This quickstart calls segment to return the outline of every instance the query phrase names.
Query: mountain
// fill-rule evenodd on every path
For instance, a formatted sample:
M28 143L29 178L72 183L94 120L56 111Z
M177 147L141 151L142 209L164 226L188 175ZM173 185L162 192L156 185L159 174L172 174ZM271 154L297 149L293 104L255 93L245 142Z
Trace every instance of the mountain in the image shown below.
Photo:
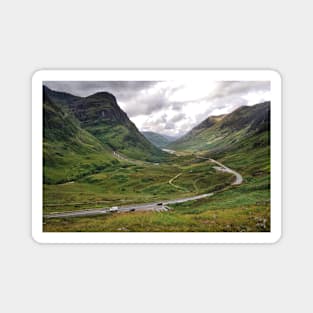
M116 161L113 157L111 151L96 138L86 131L81 128L78 121L61 106L55 103L56 98L50 97L49 93L44 92L43 97L43 159L44 183L60 183L70 181L78 178L86 174L95 172L108 166ZM63 99L67 99L66 94Z
M171 136L166 135L162 135L154 132L148 131L143 131L142 133L151 143L157 147L161 148L165 148L169 143L175 140L175 138Z
M229 114L218 116L210 116L182 137L168 145L169 148L175 150L185 150L196 151L200 150L221 151L225 151L240 141L253 135L259 134L270 129L270 102L265 102L251 106L243 106Z
M166 155L162 151L151 144L139 131L133 122L130 121L126 113L120 109L114 96L106 92L102 92L77 100L69 106L71 110L77 119L81 122L81 126L95 136L102 142L110 146L114 150L118 151L132 158L148 161L159 161Z
M114 96L107 92L101 92L85 97L79 97L64 93L53 91L44 86L44 92L53 102L57 102L65 111L78 121L80 127L96 138L106 147L114 151L117 151L131 158L142 160L155 162L166 158L167 154L162 151L153 145L140 133L135 124L130 121L126 113L120 109Z

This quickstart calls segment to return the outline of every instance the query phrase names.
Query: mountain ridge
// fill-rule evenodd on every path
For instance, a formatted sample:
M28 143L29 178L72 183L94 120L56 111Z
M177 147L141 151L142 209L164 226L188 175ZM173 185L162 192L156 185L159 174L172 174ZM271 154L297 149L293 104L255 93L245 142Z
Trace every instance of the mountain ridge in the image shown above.
M56 102L58 101L59 105L79 122L81 128L85 130L98 139L104 145L109 147L114 151L118 151L131 158L152 162L159 161L166 158L167 154L150 143L139 131L134 123L129 119L127 115L119 106L114 95L108 92L100 92L84 97L80 97L70 94L62 92L54 91L44 85L44 97Z
M208 150L222 148L234 144L234 143L255 133L259 133L270 130L270 101L266 101L252 106L244 106L240 107L228 114L217 116L210 116L197 125L185 135L177 140L169 144L168 147L175 150L189 150L193 151L198 150Z

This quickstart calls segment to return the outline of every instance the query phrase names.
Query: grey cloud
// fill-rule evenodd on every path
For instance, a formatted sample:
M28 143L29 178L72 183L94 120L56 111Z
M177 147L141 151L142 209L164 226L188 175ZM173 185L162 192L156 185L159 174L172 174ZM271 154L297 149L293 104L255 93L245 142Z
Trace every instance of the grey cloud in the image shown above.
M237 95L238 96L246 94L253 92L265 91L269 91L270 89L270 82L266 81L222 81L224 82L219 82L218 85L217 89L209 96L209 99L214 99L226 97L231 95L233 96Z
M127 100L131 96L133 96L142 90L146 90L146 89L151 87L158 83L157 81L47 81L43 83L48 87L55 90L60 91L71 93L75 95L85 97L101 91L106 91L111 93L121 100Z
M185 118L186 116L186 114L184 113L181 113L177 114L170 119L170 122L174 123L179 121Z
M134 117L140 115L146 115L154 113L162 110L168 108L168 101L163 95L157 94L155 95L140 95L132 98L127 101L127 113L130 117Z
M178 85L170 82L163 84L159 81L49 81L43 83L48 87L54 90L68 92L80 96L87 96L100 91L106 91L112 93L122 105L129 117L145 116L146 120L142 125L142 130L149 130L172 135L186 132L210 115L221 110L226 110L228 113L240 106L249 104L245 96L251 93L264 93L270 91L270 82L266 81L223 81L216 82L216 87L205 97L183 101L170 101L171 96L181 89L185 88L183 83ZM193 119L186 115L184 111L185 107L190 105L194 105L196 110ZM197 112L197 106L201 101L207 105L202 112ZM171 118L166 114L168 110L172 111ZM177 113L172 117L173 111ZM154 92L148 92L153 88Z
M270 81L223 81L221 82L217 82L217 87L211 93L206 96L189 102L190 103L197 103L201 101L215 101L219 99L225 99L231 96L234 101L240 101L241 97L250 93L270 91ZM179 108L187 102L182 101L181 102L177 102L173 104L173 108Z
M102 91L106 91L112 93L116 98L118 102L127 103L127 114L131 117L149 114L159 111L168 106L168 101L163 91L152 95L145 92L160 82L156 81L47 81L43 83L48 87L54 90L66 92L83 97Z
M218 82L217 88L209 95L195 101L189 102L195 105L201 101L204 101L208 103L208 109L196 115L196 122L189 124L191 128L195 126L204 120L209 116L213 114L215 110L227 109L228 113L236 109L241 106L248 105L248 100L243 97L249 93L264 92L270 91L270 81L224 81L222 82ZM174 109L181 110L186 103L182 102L177 102L171 107ZM258 101L261 102L267 100L262 98Z
M187 103L185 102L172 102L171 104L171 108L176 111L180 111L184 108L182 107Z
M195 126L204 120L209 116L214 115L221 115L221 113L217 113L213 112L216 110L220 110L227 109L228 113L233 111L239 107L242 106L247 105L248 101L247 100L243 98L239 98L235 96L227 96L224 98L218 98L212 101L208 107L205 111L201 113L196 115L196 121L193 125L193 127Z
M168 123L166 123L164 127L165 130L174 130L176 127L174 123L170 122Z
M156 132L163 133L169 133L166 131L170 130L174 130L176 127L175 122L168 118L167 114L163 114L155 119L153 116L149 116L145 122L144 123L142 127L143 130L152 130Z

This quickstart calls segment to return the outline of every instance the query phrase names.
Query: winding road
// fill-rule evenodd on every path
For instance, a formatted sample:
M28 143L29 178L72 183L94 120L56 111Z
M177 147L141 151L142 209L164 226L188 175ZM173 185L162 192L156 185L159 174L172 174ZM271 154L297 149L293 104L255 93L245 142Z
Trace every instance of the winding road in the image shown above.
M239 185L243 182L243 178L242 175L235 171L227 167L221 163L213 159L208 159L212 162L218 165L219 165L219 167L215 167L215 169L220 171L227 172L233 174L236 178L232 185Z
M208 193L190 197L182 198L171 200L167 200L150 203L142 204L137 204L121 206L117 208L117 213L122 212L145 211L158 211L156 212L164 211L168 211L170 208L167 206L171 204L181 203L213 196L215 193ZM77 211L54 213L44 215L44 218L56 218L93 216L111 213L109 208L101 208L97 209L88 209ZM227 167L221 163L211 158L197 157L197 158L209 160L209 161L218 165L214 168L218 171L229 172L235 176L235 180L231 185L240 185L243 181L243 177L237 172ZM172 183L178 177L183 173L179 173L168 182L175 187L182 188Z

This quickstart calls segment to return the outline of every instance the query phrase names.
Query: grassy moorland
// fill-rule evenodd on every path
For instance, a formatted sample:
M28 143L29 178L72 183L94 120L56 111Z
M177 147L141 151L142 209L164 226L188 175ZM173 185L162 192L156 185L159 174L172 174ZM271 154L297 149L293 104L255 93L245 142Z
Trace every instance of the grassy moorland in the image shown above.
M44 231L75 231L98 232L141 231L169 232L174 231L225 232L251 232L270 231L270 177L269 148L268 144L269 136L268 131L246 139L226 154L210 155L242 174L244 181L240 186L229 186L232 177L226 176L222 177L219 172L215 172L210 162L197 160L194 164L190 164L191 160L195 160L192 155L180 159L180 168L186 171L174 182L186 188L191 188L193 193L201 193L214 189L213 178L220 180L219 185L213 197L172 205L172 210L165 212L148 212L116 213L95 217L68 218L45 220ZM175 197L184 194L184 190L175 190ZM202 183L208 184L204 189ZM171 187L167 186L169 193ZM196 175L199 170L199 176ZM142 197L142 191L139 196ZM226 182L226 186L222 184Z
M208 210L200 214L185 214L175 210L168 212L142 212L116 213L109 216L86 217L72 218L59 218L45 221L43 229L47 232L239 232L243 231L251 232L270 231L269 216L269 209L265 210L261 207L257 207L253 208L249 207L244 209L240 208L212 210Z
M93 207L107 207L115 205L122 205L138 203L144 203L190 196L210 192L221 189L230 184L233 178L230 174L226 173L218 172L213 168L214 164L206 160L198 160L191 155L187 157L177 157L175 161L162 164L145 164L139 165L126 161L120 161L108 167L103 169L98 173L91 174L70 182L59 184L44 184L44 212L47 213L74 210L78 210ZM181 172L181 175L170 184L169 181Z

